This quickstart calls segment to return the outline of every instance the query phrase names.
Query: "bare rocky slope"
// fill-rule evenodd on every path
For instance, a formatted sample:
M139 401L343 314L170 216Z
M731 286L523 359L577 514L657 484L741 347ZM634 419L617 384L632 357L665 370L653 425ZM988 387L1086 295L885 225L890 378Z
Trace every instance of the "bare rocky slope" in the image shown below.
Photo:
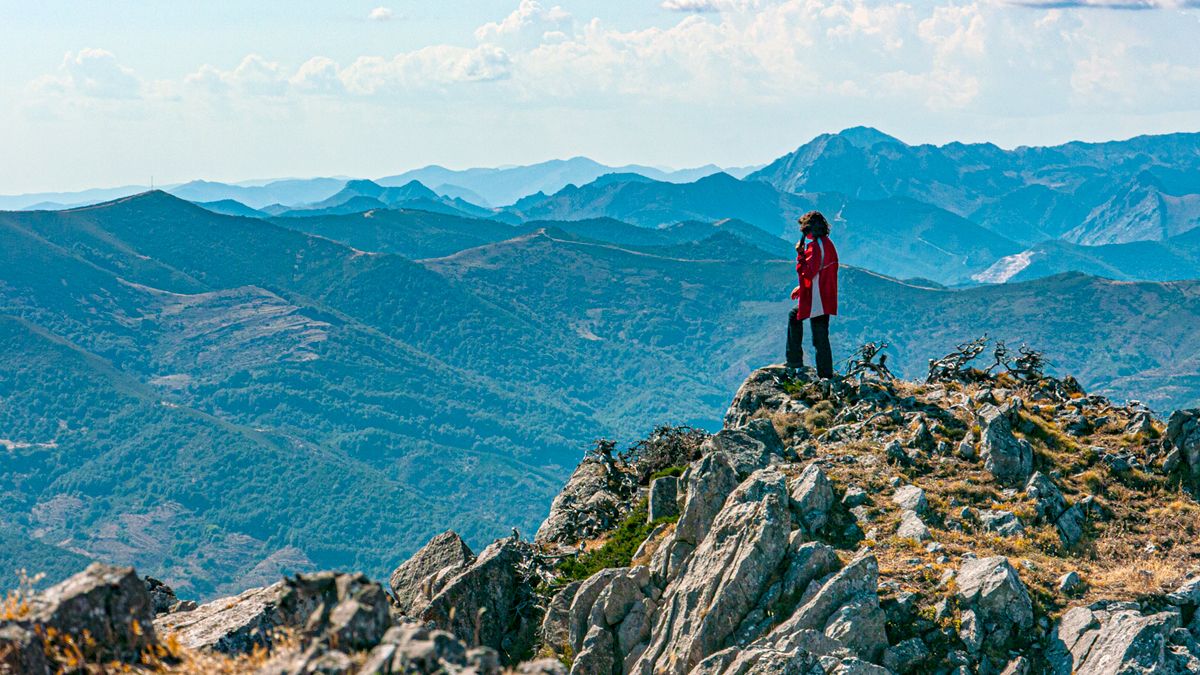
M1177 411L1164 423L1137 402L1119 406L1065 381L1043 376L1036 352L1010 353L1000 345L991 368L974 367L985 346L976 342L932 363L926 383L895 381L867 350L844 378L824 382L774 366L757 370L740 387L717 434L666 426L624 451L602 441L577 467L531 542L517 532L475 553L453 531L439 535L397 568L385 586L358 574L328 572L294 577L199 606L179 599L162 583L98 563L47 591L10 593L0 629L0 672L41 673L111 662L161 672L356 673L536 673L609 674L888 673L1180 673L1200 671L1200 507L1193 493L1200 464L1200 410Z

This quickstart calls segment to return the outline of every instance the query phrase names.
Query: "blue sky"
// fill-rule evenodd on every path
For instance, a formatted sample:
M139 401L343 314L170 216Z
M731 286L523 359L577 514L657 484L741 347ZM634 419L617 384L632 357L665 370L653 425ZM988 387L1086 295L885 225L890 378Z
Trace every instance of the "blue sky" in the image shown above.
M910 142L992 141L1005 146L1119 138L1145 133L1200 130L1200 4L1197 0L871 3L846 0L477 0L337 2L0 2L0 194L143 183L153 174L161 184L192 179L233 180L280 176L343 175L376 177L431 163L457 167L526 163L583 154L611 164L640 163L678 168L712 162L729 166L764 163L823 132L867 123Z

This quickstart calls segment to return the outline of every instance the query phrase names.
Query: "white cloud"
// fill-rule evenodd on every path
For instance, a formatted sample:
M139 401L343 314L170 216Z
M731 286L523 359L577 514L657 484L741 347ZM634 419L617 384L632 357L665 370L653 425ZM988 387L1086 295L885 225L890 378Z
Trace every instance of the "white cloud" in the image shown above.
M392 19L396 16L393 10L384 6L379 6L372 9L368 15L368 19L374 21L388 21Z
M1080 8L1087 9L1136 10L1175 9L1200 8L1200 0L1009 0L1009 4L1035 8L1052 9Z
M142 83L131 69L120 64L113 53L103 49L86 48L65 54L57 75L49 75L39 78L30 84L34 94L64 96L72 96L102 99L134 99L140 95Z
M475 37L481 42L514 44L518 42L535 43L547 32L561 32L571 27L572 16L559 6L545 7L537 0L521 0L517 8L505 18L497 22L488 22L478 27L475 32Z
M721 3L717 0L664 0L661 4L662 8L670 11L687 12L716 12L721 10Z
M511 59L506 51L494 45L486 44L472 49L441 45L400 54L391 58L373 57L361 57L340 71L340 78L350 93L365 95L387 93L401 93L462 83L494 81L508 78L511 72Z
M244 95L280 97L286 94L289 86L289 78L284 67L278 63L253 53L248 55L231 71L223 71L206 63L197 71L187 76L184 81L211 94L226 94L236 92Z
M343 93L345 89L337 63L328 57L318 56L310 59L300 66L296 73L289 78L289 83L299 92L333 95Z

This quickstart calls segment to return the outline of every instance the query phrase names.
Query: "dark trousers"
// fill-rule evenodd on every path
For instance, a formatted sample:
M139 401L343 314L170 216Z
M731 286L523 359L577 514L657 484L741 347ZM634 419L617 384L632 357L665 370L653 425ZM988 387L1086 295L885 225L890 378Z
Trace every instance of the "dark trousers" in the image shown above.
M832 354L828 335L830 315L826 314L811 318L812 340L815 351L815 363L818 375L822 378L828 378L833 376ZM803 320L797 318L797 308L792 308L789 313L787 337L786 358L788 367L799 367L803 365Z

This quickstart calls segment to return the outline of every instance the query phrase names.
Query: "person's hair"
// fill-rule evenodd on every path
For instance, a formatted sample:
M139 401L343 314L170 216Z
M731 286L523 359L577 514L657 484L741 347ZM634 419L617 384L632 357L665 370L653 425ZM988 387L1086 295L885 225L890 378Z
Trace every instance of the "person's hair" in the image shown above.
M813 210L803 215L800 219L801 231L814 237L820 237L827 236L830 231L830 226L826 218L818 211Z

